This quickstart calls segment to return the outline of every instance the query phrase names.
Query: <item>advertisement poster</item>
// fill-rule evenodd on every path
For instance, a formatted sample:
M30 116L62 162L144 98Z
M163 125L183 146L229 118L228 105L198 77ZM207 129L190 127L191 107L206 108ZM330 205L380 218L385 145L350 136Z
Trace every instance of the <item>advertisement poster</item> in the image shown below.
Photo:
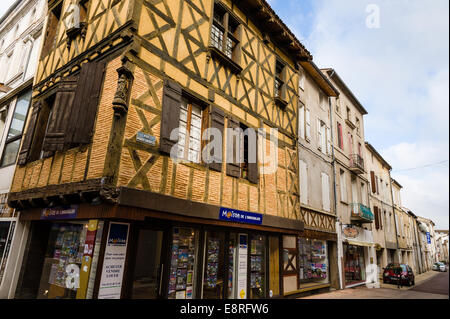
M237 287L238 299L247 299L247 269L248 261L247 263L248 245L248 236L244 234L240 234L239 237L238 261L238 283Z
M124 276L124 267L126 256L129 227L131 225L124 223L110 223L109 231L107 241L104 258L100 285L98 299L120 299L121 293L123 274Z
M86 295L90 272L95 243L97 230L98 226L98 220L90 220L88 225L88 229L86 235L82 261L80 275L80 287L77 291L77 299L85 299Z

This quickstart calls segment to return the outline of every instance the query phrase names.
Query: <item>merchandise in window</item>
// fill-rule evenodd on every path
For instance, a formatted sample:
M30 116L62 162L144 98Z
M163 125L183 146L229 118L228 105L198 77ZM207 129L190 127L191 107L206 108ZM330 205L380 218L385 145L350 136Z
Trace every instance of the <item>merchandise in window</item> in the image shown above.
M85 255L91 255L94 251L94 247L102 236L103 222L99 222L97 230L92 231L88 230L89 226L89 222L72 222L68 223L57 223L53 224L50 232L38 294L38 299L79 299L86 295L87 290L91 290L94 283L92 276L95 272L92 265L97 263L98 255L93 255L90 275L81 277L87 282L80 282L83 260ZM84 291L80 291L80 287L86 287Z
M266 281L266 273L265 269L266 263L266 252L265 248L266 236L253 236L251 240L250 261L250 299L265 299Z
M325 284L329 283L329 269L327 249L327 242L325 241L299 238L298 242L299 252L299 272L300 288L303 288L320 284Z
M196 298L195 293L195 275L197 258L198 236L198 231L188 228L174 228L173 235L171 258L171 266L169 276L169 280L168 299L192 299Z

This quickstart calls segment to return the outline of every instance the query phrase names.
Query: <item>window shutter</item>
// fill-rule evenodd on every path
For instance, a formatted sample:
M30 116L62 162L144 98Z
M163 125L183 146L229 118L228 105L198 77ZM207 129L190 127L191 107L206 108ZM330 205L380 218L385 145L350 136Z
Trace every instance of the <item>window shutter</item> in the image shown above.
M64 150L66 143L66 139L71 137L68 136L68 129L71 125L72 121L73 107L75 96L75 92L77 85L77 77L69 77L61 80L59 85L51 111L45 136L42 149L44 152L43 157L46 158L52 156L55 151L60 151Z
M250 163L251 156L249 154L248 173L248 181L254 184L258 184L259 182L259 175L258 156L258 149L259 135L257 130L255 130L256 132L256 148L255 146L256 154L256 162L254 163Z
M330 210L330 201L329 182L329 177L327 174L323 173L321 173L322 181L322 198L323 210L329 212Z
M305 139L305 107L303 106L301 106L299 110L299 134L300 138Z
M282 100L287 102L287 66L284 66L281 75L281 79L283 82L284 83L281 88L281 95L280 97Z
M241 156L240 152L241 140L242 136L239 136L239 139L233 138L231 141L230 136L227 136L227 153L231 147L233 152L233 157L232 162L228 162L229 159L227 158L226 170L226 174L231 177L240 178L240 162ZM228 121L228 128L234 130L240 128L239 122L237 120L230 118Z
M308 203L308 182L307 165L304 161L300 160L300 197L301 203L307 205Z
M371 175L371 179L372 193L374 193L375 195L376 191L375 175L374 171L372 171L370 173Z
M306 109L305 118L306 116L306 137L309 141L311 137L311 127L310 114L310 110L308 109Z
M375 220L375 227L377 231L379 228L379 216L378 207L376 206L374 206Z
M182 94L182 90L181 86L177 83L171 80L166 80L164 84L164 88L162 100L162 119L161 123L160 146L160 151L163 153L170 154L172 148L178 141L178 134L171 139L171 134L173 130L179 128L180 114L180 109Z
M220 109L216 107L212 107L211 110L211 128L214 128L219 130L221 134L222 138L222 139L221 146L223 142L224 130L224 116L225 116L224 112ZM217 154L210 154L212 157L213 163L209 164L210 169L215 170L213 171L222 172L223 155Z
M332 145L331 134L331 130L328 126L326 129L327 141L327 153L328 155L332 155Z
M376 184L376 192L379 196L379 191L378 178L379 177L375 176Z
M338 124L338 134L339 142L339 146L342 150L344 149L343 140L343 133L342 126L339 122Z
M92 139L94 126L97 114L100 95L102 89L106 63L104 62L92 62L83 65L80 74L74 104L74 112L72 116L74 127L71 128L72 134L71 139L66 141L69 144L89 144Z
M317 141L320 148L322 149L322 134L321 125L321 121L318 117L317 122Z
M379 211L379 224L381 231L383 228L383 214L380 208Z
M34 103L33 107L25 134L23 140L20 152L18 158L18 165L25 165L27 162L29 154L31 150L35 129L39 116L40 111L42 106L39 101Z

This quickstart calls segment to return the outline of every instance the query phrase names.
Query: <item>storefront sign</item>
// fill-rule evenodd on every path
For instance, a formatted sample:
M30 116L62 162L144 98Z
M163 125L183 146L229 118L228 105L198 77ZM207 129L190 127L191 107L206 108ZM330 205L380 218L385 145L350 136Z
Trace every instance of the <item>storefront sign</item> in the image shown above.
M43 208L41 216L41 220L54 220L69 219L73 219L77 217L78 209L78 205L72 205L68 206L64 206L55 208Z
M355 228L351 225L345 225L347 226L343 226L343 230L342 231L345 237L348 238L357 238L359 234L359 232L357 228Z
M120 299L121 295L122 282L124 271L124 266L126 258L127 245L129 229L129 224L121 223L110 223L109 231L107 239L100 285L98 299Z
M244 223L260 225L262 224L263 216L262 214L253 213L225 208L221 208L220 211L219 215L219 219L222 220L241 223Z
M238 284L237 289L238 295L238 299L247 299L247 276L248 256L247 258L248 250L248 235L244 234L239 234L239 238L238 261Z
M427 243L430 244L431 244L431 237L429 232L427 232L426 235L427 239Z

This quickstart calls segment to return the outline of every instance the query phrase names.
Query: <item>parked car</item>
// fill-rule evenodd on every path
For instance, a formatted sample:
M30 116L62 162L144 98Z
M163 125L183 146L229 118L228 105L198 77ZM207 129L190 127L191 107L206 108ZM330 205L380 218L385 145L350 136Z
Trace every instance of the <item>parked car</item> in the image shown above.
M413 271L409 265L396 263L392 263L387 265L383 272L383 282L391 284L398 284L398 280L401 280L401 285L411 286L415 286L415 276ZM399 277L400 274L400 279Z
M447 270L447 268L445 264L441 262L437 262L433 265L432 270L435 271L446 272Z

